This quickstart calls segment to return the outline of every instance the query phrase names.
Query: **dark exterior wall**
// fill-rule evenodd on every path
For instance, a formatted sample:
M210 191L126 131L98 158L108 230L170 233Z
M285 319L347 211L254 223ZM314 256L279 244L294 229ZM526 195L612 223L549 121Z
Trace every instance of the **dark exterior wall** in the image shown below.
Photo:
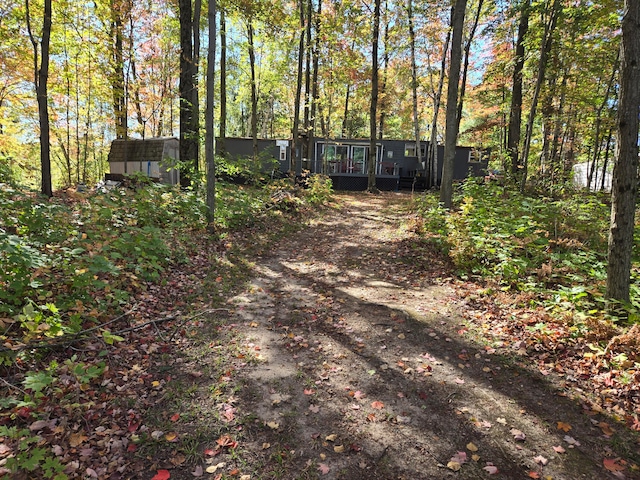
M283 173L288 173L290 153L288 147L286 150L285 159L280 160L280 148L277 144L277 140L273 139L258 139L258 148L259 156L263 161L263 170L270 171L272 166L272 160L276 160L279 166L279 170ZM232 159L251 158L253 155L253 142L251 138L226 137L225 142L225 147L228 158ZM216 154L220 154L219 150Z

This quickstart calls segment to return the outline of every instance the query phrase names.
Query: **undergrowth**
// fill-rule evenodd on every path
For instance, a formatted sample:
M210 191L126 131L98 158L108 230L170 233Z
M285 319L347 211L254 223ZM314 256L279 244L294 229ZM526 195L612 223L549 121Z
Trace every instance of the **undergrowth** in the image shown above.
M461 184L456 193L455 209L449 213L438 204L437 197L427 194L419 199L416 205L422 224L422 233L451 258L462 276L476 276L494 280L502 290L533 293L538 302L550 310L575 311L585 314L602 314L605 309L606 256L610 209L603 196L591 193L579 193L560 199L527 196L505 185L480 183L475 179ZM635 258L632 274L631 304L627 306L630 322L638 321L640 313L640 292L637 280L639 276L638 259ZM640 239L636 238L634 252L640 245Z

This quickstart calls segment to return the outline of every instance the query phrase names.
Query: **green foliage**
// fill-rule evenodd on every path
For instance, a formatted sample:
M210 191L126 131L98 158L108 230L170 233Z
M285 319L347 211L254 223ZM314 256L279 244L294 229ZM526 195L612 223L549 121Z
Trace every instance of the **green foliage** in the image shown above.
M306 184L303 193L304 198L312 205L326 203L330 198L333 193L332 182L330 178L325 175L318 174L309 176L306 180Z
M606 255L608 223L610 208L598 194L577 194L561 199L525 196L510 187L469 180L459 188L456 198L457 210L448 213L439 207L435 198L427 196L418 202L417 209L424 219L426 233L448 253L463 275L476 275L494 279L504 288L537 293L547 309L591 311L604 309L604 283L606 279ZM640 310L640 291L635 287L632 292L632 309Z
M30 472L37 474L37 478L44 478L56 480L64 480L69 477L63 473L65 466L54 456L47 449L37 446L41 440L40 436L35 435L28 429L19 429L15 427L0 426L0 437L18 441L19 453L14 457L9 457L5 465L11 472L18 473Z

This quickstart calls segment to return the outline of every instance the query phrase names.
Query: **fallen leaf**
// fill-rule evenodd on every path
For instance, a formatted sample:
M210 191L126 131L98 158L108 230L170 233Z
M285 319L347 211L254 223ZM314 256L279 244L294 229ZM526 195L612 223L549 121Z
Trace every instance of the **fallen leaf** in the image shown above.
M334 446L334 452L337 453L343 453L345 451L345 447L342 445L338 445Z
M271 444L266 442L262 444L262 449L265 450L269 448L270 448Z
M270 421L272 422L267 422L267 426L274 430L279 428L279 423L278 423L274 421Z
M315 392L315 390L311 389L304 389L304 394L307 395L313 395Z
M534 479L539 479L540 477L538 473L534 471L531 471L528 473L528 477Z
M190 473L195 477L199 477L203 476L204 472L204 471L202 466L198 465L199 466L196 466L193 472Z
M486 471L487 471L488 474L497 474L498 472L498 468L492 464L486 464L488 465L482 468Z
M600 427L604 435L608 437L612 436L615 433L608 423L604 422L600 422L599 424L598 422L598 427Z
M179 420L180 416L180 415L178 412L170 417L170 420L173 422L177 422Z
M468 443L466 447L469 451L473 452L477 452L478 451L478 447L473 443Z
M558 421L557 423L557 427L558 429L563 431L566 432L570 431L572 428L572 426L571 425L564 422Z
M165 435L165 439L170 442L176 442L178 439L178 434L175 432L170 432Z
M384 403L379 401L375 401L371 403L371 406L372 408L380 410L384 408Z
M77 447L89 438L85 435L84 435L82 431L76 433L72 433L69 438L69 445L74 448Z
M456 384L463 384L466 382L463 379L457 378L454 380Z
M614 459L608 458L603 459L603 464L606 469L614 473L623 471L625 468L625 466L617 463L623 461L619 458Z
M553 450L557 453L564 453L567 451L561 446L553 446Z
M360 391L355 391L353 395L354 398L357 399L361 399L366 396L365 395L365 394Z
M505 418L500 417L496 419L497 422L503 425L506 425L507 422Z
M240 480L249 480L251 479L251 475L242 475L240 478Z
M170 472L167 470L158 470L156 474L150 479L153 480L168 480L170 477Z
M314 413L318 413L320 409L320 407L315 405L310 405L309 408L310 411Z
M207 473L214 473L219 469L223 468L226 464L225 462L221 462L217 464L207 467L206 472Z
M510 430L510 433L515 437L513 438L517 441L525 441L526 437L526 435L521 431L517 429L514 428Z
M466 452L462 451L458 451L450 460L450 462L458 463L461 465L467 462L467 456Z
M535 462L544 466L547 465L548 461L549 460L541 455L539 455L533 458Z
M324 463L320 463L318 466L318 470L324 475L328 474L330 470L330 468L325 464Z
M479 455L475 454L473 455L471 456L473 457L471 457L473 461L477 462L479 461L481 457Z
M461 468L461 464L457 462L451 461L447 463L447 468L448 468L453 471L459 471Z
M325 437L326 442L327 441L331 441L332 442L336 440L337 439L337 435L336 434L332 434Z
M563 439L566 442L573 446L580 446L580 442L579 442L572 437L567 435L565 435Z

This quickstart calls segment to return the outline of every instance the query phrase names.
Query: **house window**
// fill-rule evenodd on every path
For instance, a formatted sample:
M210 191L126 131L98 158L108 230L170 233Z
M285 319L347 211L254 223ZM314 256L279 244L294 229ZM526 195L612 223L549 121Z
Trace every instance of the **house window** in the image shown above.
M416 157L416 147L415 143L410 143L412 144L405 144L404 155L406 157ZM420 153L422 158L426 157L426 145L427 144L421 143L420 148Z
M415 143L411 144L405 144L404 151L404 156L407 157L416 157L416 152Z

